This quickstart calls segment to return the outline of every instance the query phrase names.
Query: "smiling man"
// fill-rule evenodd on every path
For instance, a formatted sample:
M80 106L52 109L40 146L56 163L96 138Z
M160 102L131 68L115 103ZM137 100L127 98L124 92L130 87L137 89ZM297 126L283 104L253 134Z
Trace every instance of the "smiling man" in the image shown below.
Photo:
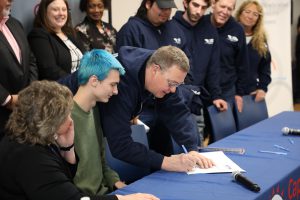
M246 42L246 40L242 26L231 16L235 8L236 0L212 0L212 14L208 16L210 18L211 22L217 29L219 37L221 65L220 66L220 84L222 91L221 97L227 101L232 104L236 101L239 111L242 111L243 103L242 97L245 93L244 89L248 77L249 63Z
M210 160L197 153L197 127L192 115L176 91L177 87L182 84L189 69L189 61L183 51L176 47L172 46L164 46L155 51L140 48L130 47L121 47L118 59L126 69L126 76L121 77L119 88L119 94L112 97L108 104L100 108L101 110L103 130L107 138L110 149L114 157L132 164L147 168L158 169L162 169L170 171L186 172L190 170L197 164L203 168L207 168L213 165ZM144 103L150 99L155 100L155 114L164 124L172 134L178 144L185 145L189 152L188 154L173 155L169 157L147 149L143 144L133 141L131 137L131 119L135 117L142 111Z

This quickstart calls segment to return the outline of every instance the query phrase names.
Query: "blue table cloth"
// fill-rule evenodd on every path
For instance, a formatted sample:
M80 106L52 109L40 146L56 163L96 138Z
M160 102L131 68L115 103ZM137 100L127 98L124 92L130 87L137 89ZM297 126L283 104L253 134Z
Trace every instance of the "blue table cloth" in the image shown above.
M245 148L246 151L244 155L227 153L226 155L242 168L246 171L245 176L257 184L261 187L261 191L258 193L253 192L234 182L230 173L214 174L203 174L189 175L182 173L167 172L162 170L158 171L135 182L122 189L114 192L120 194L127 194L139 192L151 193L157 196L162 200L247 200L258 199L262 200L281 199L287 200L300 199L300 136L284 136L280 130L285 127L300 129L300 112L282 112L282 113L258 123L210 145L212 147L238 147ZM288 155L278 155L258 152L264 150L280 152L286 152ZM290 150L284 151L273 146L278 144Z

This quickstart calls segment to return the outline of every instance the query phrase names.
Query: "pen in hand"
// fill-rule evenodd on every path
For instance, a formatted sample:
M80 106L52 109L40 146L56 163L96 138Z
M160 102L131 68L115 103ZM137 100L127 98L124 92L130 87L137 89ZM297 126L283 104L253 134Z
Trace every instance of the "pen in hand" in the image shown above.
M183 145L181 145L183 150L185 154L188 154L188 152L185 146Z

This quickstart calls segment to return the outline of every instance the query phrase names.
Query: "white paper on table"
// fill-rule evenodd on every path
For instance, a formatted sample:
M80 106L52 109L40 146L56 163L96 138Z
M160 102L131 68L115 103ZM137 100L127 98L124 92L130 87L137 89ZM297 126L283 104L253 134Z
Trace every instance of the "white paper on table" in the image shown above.
M246 171L241 168L229 158L221 151L214 151L216 152L211 152L199 153L202 155L212 160L215 164L212 168L204 169L197 167L194 168L193 171L187 172L187 174L209 173L230 173L236 171L244 172Z

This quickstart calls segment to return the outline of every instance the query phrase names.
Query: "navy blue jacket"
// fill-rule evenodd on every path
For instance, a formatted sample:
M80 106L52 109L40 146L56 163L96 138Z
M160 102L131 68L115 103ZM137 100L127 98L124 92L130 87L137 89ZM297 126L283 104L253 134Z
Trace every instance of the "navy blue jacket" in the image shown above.
M257 89L261 89L267 92L269 83L271 82L271 75L270 77L271 71L271 55L269 50L268 49L267 54L265 57L258 54L257 50L254 49L252 45L251 41L250 41L247 46L248 47L248 51L250 67L249 72L248 81L246 85L246 89L245 89L248 94L256 90Z
M221 28L217 28L219 35L220 46L221 64L221 69L220 67L221 72L220 85L222 89L222 95L231 90L235 87L235 94L231 95L239 95L241 96L245 94L244 88L247 81L247 77L249 68L249 64L247 50L246 41L244 31L241 25L231 16L228 21ZM211 18L211 14L204 17Z
M117 34L117 42L116 40L117 52L121 46L130 46L143 48L153 50L155 50L163 46L171 45L179 48L185 52L188 57L190 61L190 66L192 65L192 61L190 53L188 50L187 45L184 34L179 27L175 24L171 23L168 21L160 26L157 27L152 25L149 21L142 19L138 17L130 17L127 23L123 25L119 32Z
M209 19L210 18L201 18L197 25L193 26L188 23L183 17L184 12L180 11L177 11L171 22L177 24L181 29L184 33L185 39L187 42L188 50L192 57L193 65L188 75L188 80L187 78L186 83L198 86L202 86L206 87L211 95L212 100L219 99L221 94L221 89L219 84L220 74L220 54L218 34L215 27L214 28Z
M145 74L146 62L154 51L140 48L130 47L122 47L119 51L118 59L124 67L126 71L125 76L122 76L118 87L119 91L118 95L112 97L109 102L101 106L102 125L103 131L108 141L109 146L113 156L119 159L142 167L149 168L160 169L163 161L163 155L147 149L144 145L133 141L131 137L131 125L130 120L141 112L143 105L149 98L153 98L153 95L145 89ZM160 120L163 122L170 131L176 141L180 144L184 144L188 150L197 150L197 127L192 115L176 91L176 93L168 94L163 98L155 99L155 112Z

